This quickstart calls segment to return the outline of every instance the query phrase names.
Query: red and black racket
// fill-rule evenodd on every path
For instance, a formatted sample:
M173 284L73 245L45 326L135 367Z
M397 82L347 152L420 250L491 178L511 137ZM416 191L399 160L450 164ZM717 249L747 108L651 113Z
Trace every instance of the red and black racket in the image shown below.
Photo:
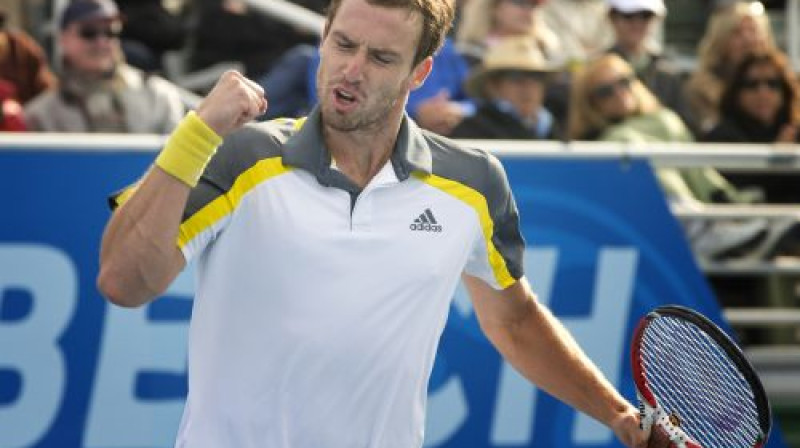
M703 315L685 307L671 305L659 307L646 315L638 325L632 343L631 355L633 374L644 427L661 426L676 448L749 448L760 447L766 443L771 424L770 407L762 385L756 373L739 348L721 329Z

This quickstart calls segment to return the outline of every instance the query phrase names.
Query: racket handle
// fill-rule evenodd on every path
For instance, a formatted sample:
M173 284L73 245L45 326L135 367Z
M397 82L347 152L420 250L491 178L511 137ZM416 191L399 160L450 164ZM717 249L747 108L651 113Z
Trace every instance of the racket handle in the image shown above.
M646 431L650 431L655 421L655 417L657 412L657 408L651 406L637 390L636 392L638 400L638 405L640 416L640 423L639 421L640 428Z

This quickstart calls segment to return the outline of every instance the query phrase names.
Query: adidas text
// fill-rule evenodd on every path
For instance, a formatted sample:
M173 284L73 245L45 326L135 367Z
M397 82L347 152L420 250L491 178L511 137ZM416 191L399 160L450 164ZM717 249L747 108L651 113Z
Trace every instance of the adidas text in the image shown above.
M442 232L442 226L437 224L432 224L424 223L426 224L417 223L413 223L409 226L411 230L417 231Z

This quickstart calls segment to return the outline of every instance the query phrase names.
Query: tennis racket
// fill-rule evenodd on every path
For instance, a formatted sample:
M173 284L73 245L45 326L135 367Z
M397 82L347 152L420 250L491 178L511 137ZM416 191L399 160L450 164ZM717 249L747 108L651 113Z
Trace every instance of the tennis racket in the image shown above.
M766 443L771 425L770 408L762 385L754 370L735 343L711 321L696 311L680 306L670 305L656 308L641 320L634 334L631 351L632 368L643 428L660 427L669 437L673 446L680 448L758 448Z

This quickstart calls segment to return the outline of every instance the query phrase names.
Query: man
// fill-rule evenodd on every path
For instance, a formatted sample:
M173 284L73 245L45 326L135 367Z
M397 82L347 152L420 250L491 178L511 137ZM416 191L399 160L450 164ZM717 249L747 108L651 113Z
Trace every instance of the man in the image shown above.
M657 49L650 37L657 22L667 14L663 0L608 0L609 7L608 18L614 32L615 42L607 51L619 55L629 62L636 72L637 76L662 104L677 113L685 120L688 112L684 94L683 82L684 78L677 65Z
M529 38L508 37L500 40L488 50L480 66L475 68L467 79L466 88L470 95L481 100L474 115L463 120L453 131L452 137L457 138L490 139L558 139L560 132L553 116L544 106L543 102L548 79L555 71Z
M176 445L182 447L417 447L422 446L426 387L451 296L462 273L485 332L504 355L533 382L612 427L628 446L645 447L648 435L638 427L638 412L607 383L553 316L537 302L521 272L522 248L515 206L499 161L485 153L457 148L450 142L418 128L403 112L409 92L424 81L432 66L432 54L440 45L454 15L448 0L333 0L321 43L322 62L318 74L319 105L305 120L274 122L237 129L264 112L267 104L258 85L235 72L226 73L193 113L181 123L137 188L123 193L103 237L98 287L114 303L124 306L141 306L165 290L189 259L198 261L198 282L190 331L189 394Z
M44 92L27 104L25 108L26 119L32 130L54 132L166 133L171 132L184 113L184 108L178 91L164 79L147 75L123 62L119 38L122 22L116 6L112 0L75 0L67 6L61 16L58 40L63 64L59 88Z

